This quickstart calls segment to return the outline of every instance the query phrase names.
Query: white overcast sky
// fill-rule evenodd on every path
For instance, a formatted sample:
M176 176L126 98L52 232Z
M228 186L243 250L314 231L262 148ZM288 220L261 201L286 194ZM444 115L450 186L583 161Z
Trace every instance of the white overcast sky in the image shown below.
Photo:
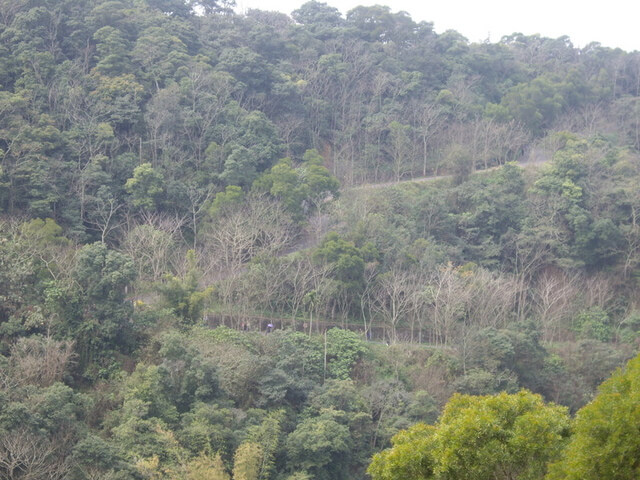
M569 35L575 47L582 47L592 41L600 42L604 46L623 49L629 51L640 50L640 0L441 0L427 2L403 0L371 2L352 0L326 0L325 3L337 8L343 13L357 6L379 4L388 5L394 13L402 10L409 13L415 22L425 20L433 23L437 34L449 29L457 30L471 41L482 41L488 38L495 43L504 35L520 32L528 35L537 33L547 37L556 38L562 35ZM279 11L288 14L303 4L305 0L236 0L238 11L243 12L250 8Z

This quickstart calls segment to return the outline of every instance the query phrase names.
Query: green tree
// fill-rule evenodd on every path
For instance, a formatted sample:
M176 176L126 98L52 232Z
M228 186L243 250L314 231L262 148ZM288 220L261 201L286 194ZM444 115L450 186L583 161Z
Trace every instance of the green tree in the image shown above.
M152 167L151 163L143 163L134 169L133 177L127 180L125 187L127 191L132 197L132 204L136 207L146 209L151 209L157 206L160 196L164 191L162 174Z
M203 453L201 455L189 461L186 467L187 471L186 480L231 480L231 478L226 471L220 454L218 453L212 457Z
M593 401L581 409L576 416L573 435L569 444L564 451L561 460L551 465L549 474L545 478L549 480L593 480L600 479L623 480L634 480L640 477L640 437L638 430L640 419L640 355L628 362L625 368L617 371L600 386L598 394Z
M7 479L30 478L68 478L72 467L71 452L78 439L85 435L84 424L91 401L87 395L75 392L69 387L59 382L45 388L38 388L34 386L11 388L7 391L4 386L0 387L0 474L0 478Z
M230 152L225 160L224 167L220 177L227 185L249 186L259 174L272 166L279 157L282 151L282 145L274 125L263 112L257 111L242 113L240 122L237 128L237 136L228 148Z
M280 200L291 214L299 218L312 209L317 211L321 210L323 203L329 198L338 196L339 183L321 163L322 158L315 149L306 151L303 157L304 163L295 169L290 158L283 158L267 172L259 177L254 183L252 187L256 191L269 193Z
M506 108L510 115L524 124L536 135L540 135L563 110L567 103L563 90L564 84L546 73L529 82L514 86L503 98L500 106Z
M324 411L318 416L306 419L299 423L294 431L287 436L286 447L287 455L290 461L290 468L299 471L309 471L317 480L344 479L347 475L345 469L350 451L351 441L348 427L342 424L339 420L344 413L329 409Z
M611 338L613 332L610 323L609 317L606 311L599 307L593 307L578 314L573 323L573 329L579 338L589 338L605 342Z
M449 147L445 162L452 172L452 178L454 185L459 185L464 182L466 182L473 171L473 160L470 151L462 145L456 144Z
M339 27L345 23L340 12L337 8L330 6L326 3L311 0L303 4L296 10L292 11L292 18L297 22L304 25L316 38L323 40L334 37Z
M125 460L124 456L120 450L114 445L95 434L89 434L78 442L74 447L72 453L72 464L71 479L78 480L103 476L107 478L121 478L125 477L132 478L136 477L133 466Z
M216 195L208 210L208 212L211 217L215 217L231 210L236 206L241 204L244 198L244 195L241 187L233 185L228 185L225 190L218 193Z
M238 448L235 453L234 457L233 480L259 480L260 476L263 457L262 447L256 443L248 442L243 442Z
M97 62L95 70L104 75L111 75L115 76L127 73L131 73L130 53L131 49L130 45L120 30L111 26L105 26L96 31L93 35L93 38L96 42Z
M434 478L435 461L431 453L435 447L435 435L438 429L433 426L420 423L410 428L399 432L391 439L392 447L374 456L368 470L373 480L396 480L407 479L424 480Z
M498 395L477 397L457 394L450 399L437 424L433 427L419 424L393 438L392 448L374 456L368 471L374 480L393 480L406 478L423 479L492 480L537 480L545 473L548 462L558 458L569 434L569 420L567 408L544 403L541 397L525 390L513 395L502 393Z
M171 78L178 68L186 64L188 60L187 48L183 41L166 29L160 27L152 26L142 32L131 52L132 58L140 68L139 74L153 83L157 91ZM178 4L185 6L181 0ZM157 0L161 1L173 1L171 0Z
M526 233L537 237L537 241L546 245L552 250L556 262L569 266L597 265L614 258L621 241L620 231L610 218L595 218L590 208L592 200L589 184L589 156L595 153L587 141L568 134L562 134L558 138L566 144L554 154L553 160L529 191L535 196L529 222L532 228Z
M89 79L94 89L89 92L89 100L95 112L104 117L119 133L132 127L139 119L143 93L144 89L133 74L124 74L116 76L106 76L95 70Z
M289 212L297 217L301 217L303 206L302 202L308 195L308 190L301 180L299 173L294 169L290 158L283 158L266 173L258 178L253 184L253 189L259 192L267 192L280 200Z
M181 320L185 325L193 325L201 319L206 300L210 297L213 292L213 288L209 287L201 290L199 288L200 273L197 266L195 251L189 250L186 257L187 270L186 274L181 278L175 276L170 274L166 274L165 282L159 285L159 290L165 299L166 303Z
M353 368L362 357L366 351L365 345L362 339L353 331L336 328L332 328L326 332L326 351L327 373L332 377L338 379L345 380L349 378Z
M354 243L346 240L334 231L326 235L321 244L314 253L314 260L329 263L334 265L335 276L337 280L343 283L344 288L351 290L357 290L361 285L363 280L365 260L363 258L363 253L356 247Z
M268 414L261 424L250 427L247 432L247 440L252 443L260 446L261 457L259 460L259 479L268 479L275 469L275 461L282 439L282 424L285 418L285 414L283 410L278 410Z
M220 55L220 61L218 68L233 74L236 79L251 89L252 93L268 91L273 81L273 77L272 66L263 57L247 47L225 49Z
M112 350L129 351L135 347L136 332L131 320L133 309L131 303L126 300L128 287L135 278L135 269L130 257L109 249L102 243L94 243L83 247L78 253L72 276L75 283L60 291L53 287L49 293L52 300L57 302L61 317L60 328L66 337L76 340L81 365L85 366L98 356Z

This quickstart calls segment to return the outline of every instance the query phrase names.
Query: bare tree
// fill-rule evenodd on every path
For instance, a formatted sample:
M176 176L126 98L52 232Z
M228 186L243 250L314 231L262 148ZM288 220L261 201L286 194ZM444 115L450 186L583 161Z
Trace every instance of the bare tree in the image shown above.
M293 155L294 147L301 143L300 138L303 134L304 120L298 116L291 114L287 114L283 115L278 115L276 122L276 126L278 130L280 138L282 139L286 147L286 157L292 157Z
M85 216L85 221L89 226L88 228L99 232L101 236L101 242L104 243L108 235L121 227L125 224L125 220L119 220L116 215L125 205L112 196L99 196L93 200L94 208L91 215Z
M60 380L72 359L74 355L73 350L73 343L69 341L57 341L49 337L41 338L33 337L19 339L11 348L9 360L9 367L16 384L23 385L32 384L42 387L47 387Z
M612 110L617 126L618 131L624 132L635 148L640 148L640 99L637 97L625 96L616 100L613 104Z
M132 258L137 269L139 279L145 282L151 282L160 280L164 274L172 271L176 267L179 250L180 230L184 223L184 219L176 216L170 216L154 213L144 213L140 219L129 221L121 249Z
M411 313L415 311L416 307L416 296L420 290L421 285L415 273L397 268L395 268L387 272L378 276L372 297L373 301L371 305L372 309L382 318L384 323L390 330L389 339L391 343L396 343L398 340L397 328L400 322L412 316Z
M472 319L473 326L477 328L484 328L488 327L503 328L512 320L516 305L518 290L517 279L503 274L493 273L483 269L478 269L469 276L467 288L470 289L470 299L468 307L468 318Z
M529 134L521 123L516 120L512 120L508 122L500 124L494 129L491 140L496 150L496 158L499 164L503 164L509 161L515 161L528 143L530 139Z
M582 282L582 294L585 308L594 307L605 309L609 306L616 296L616 291L614 281L611 277L605 273L601 272L592 275L586 276Z
M444 108L440 105L434 102L420 102L412 107L414 119L415 131L420 140L422 153L422 175L426 177L428 167L429 157L432 153L433 147L432 140L443 129L446 118Z
M61 480L66 478L71 468L71 463L65 455L69 448L70 438L63 432L52 438L37 436L25 429L4 432L0 437L0 478L8 480Z
M464 307L465 312L457 322L454 340L462 360L462 365L465 372L468 358L471 352L469 348L471 340L481 329L490 328L504 328L516 315L516 303L518 296L518 283L516 278L478 268L472 272L466 272L463 276L466 292L465 299L467 303Z
M240 274L245 271L248 262L258 256L274 256L284 251L295 238L293 221L279 203L263 195L253 195L240 205L222 212L203 233L199 255L203 268L203 277L210 282L218 281L218 292L223 303L229 305L234 305L234 293L240 290Z
M292 316L292 321L305 306L305 299L308 299L309 292L322 292L322 285L325 285L332 268L330 265L314 263L308 253L302 253L293 257L289 264L287 280L284 293L285 297L285 303Z
M631 273L640 263L640 193L634 178L636 176L631 176L628 184L621 191L625 198L624 199L629 207L629 214L627 222L619 226L623 241L622 241L617 253L621 256L623 262L622 269L624 278L628 278ZM636 165L638 162L630 162L631 165Z
M433 272L428 282L428 313L432 322L431 337L431 343L447 345L451 342L457 321L464 316L469 294L464 281L460 276L457 268L450 264L446 264Z
M206 272L210 274L215 270L223 276L229 273L235 273L250 260L259 255L276 255L288 246L294 238L294 226L292 220L279 203L263 195L252 195L243 204L220 215L203 235L203 260L208 263Z
M544 271L538 279L533 290L533 299L535 316L538 320L542 328L543 342L550 343L560 339L561 330L568 320L576 311L576 301L581 289L581 282L579 277L575 275L571 276L561 272Z
M522 124L514 120L507 122L500 122L494 119L478 115L468 122L454 124L450 129L450 134L454 142L465 146L471 154L473 163L473 170L479 168L479 162L485 170L493 164L501 164L515 160L530 138Z
M509 259L511 266L506 266L513 271L517 285L516 314L516 319L519 321L526 319L531 310L530 287L535 277L546 262L548 255L549 248L533 239L525 236L516 236L512 242L512 253Z
M189 208L191 220L191 229L193 233L193 250L197 249L198 233L198 224L207 205L214 192L214 188L211 184L204 188L199 188L192 184L187 186L187 196L189 200Z
M372 262L365 265L364 276L364 287L360 295L360 307L363 324L365 338L369 338L371 326L373 311L374 298L376 287L376 278L378 274L378 266L377 262ZM367 321L367 317L369 317L369 321Z
M412 171L413 146L410 137L411 127L408 125L404 125L397 121L393 121L388 125L389 132L388 144L386 149L387 153L391 159L391 163L395 181L398 182Z
M568 131L582 134L586 137L590 137L597 133L611 130L611 125L607 125L607 118L608 114L602 102L595 102L583 106L577 109L573 109L561 116L553 123L552 130L557 132Z

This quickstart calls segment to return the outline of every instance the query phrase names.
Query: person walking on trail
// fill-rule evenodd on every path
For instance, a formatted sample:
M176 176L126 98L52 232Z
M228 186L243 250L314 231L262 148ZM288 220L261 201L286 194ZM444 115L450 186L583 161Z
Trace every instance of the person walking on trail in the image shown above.
M267 333L271 333L274 327L275 326L271 323L270 322L267 326L266 334Z

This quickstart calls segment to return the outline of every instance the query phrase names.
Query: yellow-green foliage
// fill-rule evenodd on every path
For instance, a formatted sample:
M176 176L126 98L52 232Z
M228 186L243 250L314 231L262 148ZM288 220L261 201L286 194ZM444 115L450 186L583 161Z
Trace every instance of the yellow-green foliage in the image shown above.
M619 370L609 379L602 384L595 399L579 411L576 417L573 437L564 452L562 460L551 466L547 480L637 480L640 476L640 355L628 362L625 370Z
M375 456L369 468L369 472L374 480L430 479L483 480L528 480L539 479L544 475L547 462L557 458L568 434L569 420L567 408L544 403L540 396L524 390L514 395L503 393L492 396L453 395L436 426L417 425L396 435L392 441L393 447Z
M186 467L187 471L186 480L230 480L230 476L226 472L221 457L219 453L212 457L203 453L199 456L191 460Z
M263 454L261 446L255 443L249 442L245 442L239 446L234 455L234 463L233 476L234 480L258 480L260 475Z
M392 440L393 447L375 455L367 472L376 480L414 479L429 478L433 473L433 461L431 454L434 444L434 435L437 429L432 426L420 423L395 435Z

